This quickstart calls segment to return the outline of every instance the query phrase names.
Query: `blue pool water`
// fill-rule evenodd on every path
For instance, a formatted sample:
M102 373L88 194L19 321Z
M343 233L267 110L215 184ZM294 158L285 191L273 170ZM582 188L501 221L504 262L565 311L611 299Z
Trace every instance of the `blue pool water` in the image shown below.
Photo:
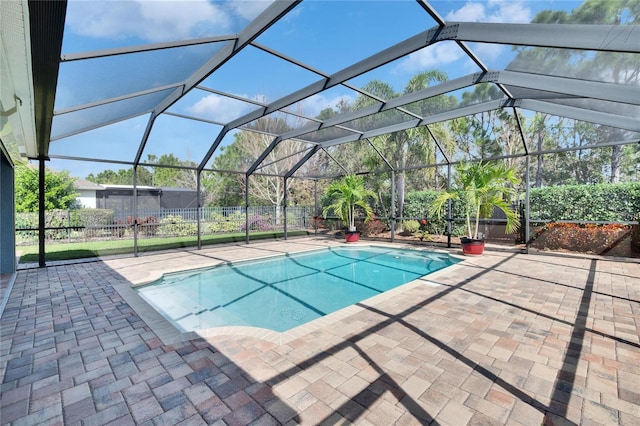
M260 327L282 332L391 289L420 277L459 262L445 253L368 246L336 248L274 257L262 260L217 266L204 270L190 271L165 275L162 279L138 289L139 294L156 309L184 332L228 325Z

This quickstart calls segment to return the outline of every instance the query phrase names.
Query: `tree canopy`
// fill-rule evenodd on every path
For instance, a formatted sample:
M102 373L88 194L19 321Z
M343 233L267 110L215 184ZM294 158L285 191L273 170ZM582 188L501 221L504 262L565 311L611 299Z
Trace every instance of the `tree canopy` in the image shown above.
M73 184L74 180L67 171L57 171L47 168L45 171L45 210L62 209L67 209L73 206L77 196ZM37 168L24 164L17 164L15 171L15 194L16 200L15 204L16 212L37 212L39 204L39 172Z

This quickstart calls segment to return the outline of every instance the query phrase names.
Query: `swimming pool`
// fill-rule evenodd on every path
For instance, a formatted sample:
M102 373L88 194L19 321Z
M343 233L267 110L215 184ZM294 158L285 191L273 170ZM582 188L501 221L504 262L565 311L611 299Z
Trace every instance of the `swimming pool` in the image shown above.
M138 288L138 293L160 313L182 331L191 331L231 325L259 327L282 332L391 289L435 271L454 264L460 261L444 253L371 246L356 246L335 248L278 256L260 260L222 265L202 270L168 274L158 281Z

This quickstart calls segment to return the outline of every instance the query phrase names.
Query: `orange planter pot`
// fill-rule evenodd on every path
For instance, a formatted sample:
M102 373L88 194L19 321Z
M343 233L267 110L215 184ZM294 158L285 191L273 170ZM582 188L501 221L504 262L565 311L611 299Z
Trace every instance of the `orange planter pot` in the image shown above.
M463 237L460 239L464 255L465 254L474 255L482 255L484 250L485 242L484 240L476 239L472 239Z
M345 238L346 242L355 242L359 241L360 233L359 231L354 231L356 232L345 232Z

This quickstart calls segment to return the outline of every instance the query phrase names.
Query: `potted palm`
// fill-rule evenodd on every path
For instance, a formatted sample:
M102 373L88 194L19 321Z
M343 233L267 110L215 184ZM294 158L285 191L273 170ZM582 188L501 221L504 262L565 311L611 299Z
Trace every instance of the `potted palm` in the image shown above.
M484 239L479 237L479 226L480 218L489 218L496 207L505 214L507 222L505 232L514 232L519 226L518 213L510 208L509 200L516 194L515 188L518 184L519 180L513 167L507 167L500 163L479 162L475 163L462 163L458 165L454 184L446 191L437 196L430 206L430 213L435 214L440 214L449 199L462 204L465 214L467 229L467 236L460 239L464 254L482 254L484 249Z
M369 221L373 216L373 212L368 200L375 198L375 193L369 190L364 187L364 178L353 175L347 175L340 180L332 183L326 189L324 194L328 199L330 204L323 209L323 215L325 219L331 211L349 228L345 234L345 238L347 242L354 242L359 240L359 233L356 229L355 222L355 218L357 210L363 211L365 215L365 222Z

